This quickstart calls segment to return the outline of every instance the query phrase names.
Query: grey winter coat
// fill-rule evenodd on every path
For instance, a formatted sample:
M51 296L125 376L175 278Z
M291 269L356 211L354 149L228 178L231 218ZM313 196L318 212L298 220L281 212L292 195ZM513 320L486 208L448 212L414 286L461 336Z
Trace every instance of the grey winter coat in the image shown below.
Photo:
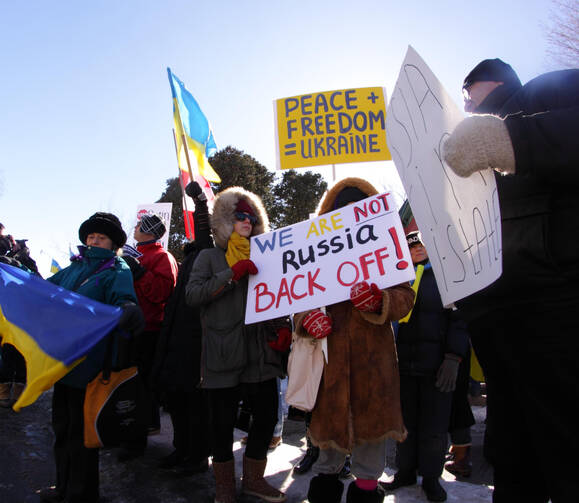
M270 348L266 341L277 339L276 329L280 326L279 320L249 325L244 324L247 292L247 277L237 282L232 281L233 272L227 263L225 255L228 240L233 230L235 208L239 199L244 198L259 218L253 229L252 236L269 230L267 216L260 200L253 194L239 187L232 187L219 194L214 203L211 225L216 248L202 250L195 261L186 289L187 302L191 305L200 307L202 329L201 384L202 388L224 388L233 387L241 383L256 383L282 376L282 354ZM284 322L289 326L289 320Z

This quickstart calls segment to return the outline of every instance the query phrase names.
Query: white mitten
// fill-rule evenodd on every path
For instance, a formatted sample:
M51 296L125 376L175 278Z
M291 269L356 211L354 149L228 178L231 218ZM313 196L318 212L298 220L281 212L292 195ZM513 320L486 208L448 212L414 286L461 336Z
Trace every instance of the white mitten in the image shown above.
M515 159L514 152L507 128L503 120L493 115L477 115L466 118L457 125L454 131L444 144L443 149L443 158L448 165L458 176L467 177L473 173L490 167L502 173L515 174Z

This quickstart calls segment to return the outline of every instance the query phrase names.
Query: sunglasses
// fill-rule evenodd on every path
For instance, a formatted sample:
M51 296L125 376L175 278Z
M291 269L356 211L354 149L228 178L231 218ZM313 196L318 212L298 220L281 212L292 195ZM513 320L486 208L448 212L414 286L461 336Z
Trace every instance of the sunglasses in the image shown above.
M235 212L234 215L236 220L242 222L248 219L252 225L255 225L257 221L257 217L253 215L247 214L249 213L239 212Z

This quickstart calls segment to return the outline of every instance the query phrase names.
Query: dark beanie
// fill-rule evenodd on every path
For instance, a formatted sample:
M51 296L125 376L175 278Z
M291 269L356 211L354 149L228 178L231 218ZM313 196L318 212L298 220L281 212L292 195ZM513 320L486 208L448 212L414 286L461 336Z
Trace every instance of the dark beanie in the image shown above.
M521 83L516 73L510 65L497 58L494 59L488 59L484 60L474 67L474 69L465 77L463 84L463 89L469 87L474 83L480 81L487 81L502 82L505 84L514 84L521 88Z
M125 245L127 238L120 221L116 216L110 213L102 212L98 212L82 223L79 229L79 236L81 243L86 244L87 235L97 232L103 234L110 238L115 246L119 248Z
M359 188L350 186L342 189L336 197L334 204L334 209L342 208L350 203L356 202L367 198L369 194L366 194L361 190Z

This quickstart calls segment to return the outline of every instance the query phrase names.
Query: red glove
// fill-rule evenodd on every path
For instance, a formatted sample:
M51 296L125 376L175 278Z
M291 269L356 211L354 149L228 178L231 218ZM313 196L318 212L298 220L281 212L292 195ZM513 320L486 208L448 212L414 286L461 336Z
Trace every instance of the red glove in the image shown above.
M290 329L286 327L282 327L277 330L277 339L272 341L268 341L268 345L275 351L284 352L288 351L290 347L292 339L292 335Z
M245 259L237 262L231 268L233 272L233 281L238 281L242 278L249 274L257 274L258 270L254 263L249 259Z
M318 309L310 312L303 320L302 325L308 334L317 339L326 338L332 331L332 319L321 311Z
M374 282L370 286L365 280L352 286L350 294L350 299L354 306L354 307L363 312L378 312L382 306L382 292Z

